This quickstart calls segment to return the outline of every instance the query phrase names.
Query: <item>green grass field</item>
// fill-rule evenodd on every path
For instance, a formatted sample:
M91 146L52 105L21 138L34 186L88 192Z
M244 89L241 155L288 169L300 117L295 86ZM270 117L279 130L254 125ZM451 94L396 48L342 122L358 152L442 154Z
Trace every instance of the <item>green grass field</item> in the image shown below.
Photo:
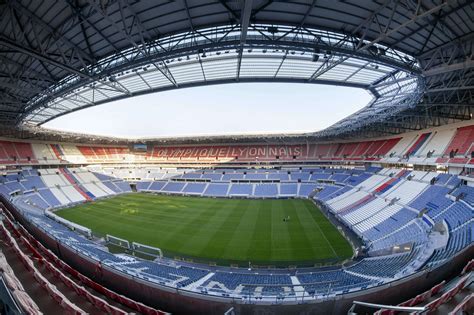
M68 220L90 228L96 234L102 235L109 234L132 241L161 248L165 256L191 258L197 261L214 262L220 264L236 264L245 265L250 261L256 265L283 265L323 263L341 261L352 256L352 248L347 241L311 201L296 199L279 200L275 199L258 200L244 199L221 199L157 195L139 193L123 195L58 211L56 214ZM282 221L286 216L290 216L290 222Z

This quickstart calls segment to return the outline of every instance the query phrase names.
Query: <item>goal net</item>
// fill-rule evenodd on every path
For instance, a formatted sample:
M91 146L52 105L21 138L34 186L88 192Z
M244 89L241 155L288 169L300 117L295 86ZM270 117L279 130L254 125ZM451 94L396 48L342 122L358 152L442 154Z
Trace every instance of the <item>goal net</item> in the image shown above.
M106 237L106 242L113 245L128 249L130 249L130 246L129 241L110 235L107 234Z
M157 257L162 258L163 256L161 249L159 248L154 247L134 242L132 242L132 247L133 251L137 252L154 257Z

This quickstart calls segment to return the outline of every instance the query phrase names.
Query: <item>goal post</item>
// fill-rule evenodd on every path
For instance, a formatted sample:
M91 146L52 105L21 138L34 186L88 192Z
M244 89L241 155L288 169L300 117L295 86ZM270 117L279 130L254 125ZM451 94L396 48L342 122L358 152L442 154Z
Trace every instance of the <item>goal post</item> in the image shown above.
M132 242L132 247L133 251L138 252L142 254L149 255L149 256L162 258L163 257L162 250L159 248L154 247L135 242Z
M107 243L124 248L129 249L130 249L130 244L127 240L120 238L107 234L105 238Z

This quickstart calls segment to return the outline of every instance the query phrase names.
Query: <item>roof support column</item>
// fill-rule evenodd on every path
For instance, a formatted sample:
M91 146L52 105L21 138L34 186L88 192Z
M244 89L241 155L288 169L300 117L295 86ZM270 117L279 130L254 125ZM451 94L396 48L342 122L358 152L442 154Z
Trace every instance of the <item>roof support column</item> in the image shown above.
M247 34L252 10L252 4L253 0L244 0L242 6L240 23L241 25L241 30L240 45L238 61L237 72L237 81L238 81L240 77L240 73L241 65L243 54L243 48L246 41Z

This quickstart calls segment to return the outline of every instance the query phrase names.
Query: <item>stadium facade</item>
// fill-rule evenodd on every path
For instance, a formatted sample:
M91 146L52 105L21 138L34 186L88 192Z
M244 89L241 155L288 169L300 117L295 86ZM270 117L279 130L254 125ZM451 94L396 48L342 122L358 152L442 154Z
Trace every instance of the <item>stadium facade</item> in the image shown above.
M474 10L473 1L172 1L12 1L0 2L0 163L3 175L0 180L3 220L0 227L6 247L2 247L2 300L9 313L69 312L212 313L347 313L354 300L393 305L406 301L405 306L421 305L427 310L440 311L450 298L471 294L453 309L459 311L472 304L472 261L449 286L443 283L459 273L472 257L474 190L473 58ZM153 262L126 255L113 255L89 229L61 219L53 213L57 209L134 191L227 198L308 198L318 204L331 221L352 240L355 248L354 258L340 266L251 270L205 265L160 258ZM239 82L285 82L340 85L366 89L374 98L365 108L322 131L304 134L260 135L141 139L125 139L58 132L41 127L45 122L77 110L143 94L188 87ZM36 297L47 292L53 302L46 303ZM28 278L19 275L19 261L26 267ZM34 292L29 286L32 280L40 284Z

